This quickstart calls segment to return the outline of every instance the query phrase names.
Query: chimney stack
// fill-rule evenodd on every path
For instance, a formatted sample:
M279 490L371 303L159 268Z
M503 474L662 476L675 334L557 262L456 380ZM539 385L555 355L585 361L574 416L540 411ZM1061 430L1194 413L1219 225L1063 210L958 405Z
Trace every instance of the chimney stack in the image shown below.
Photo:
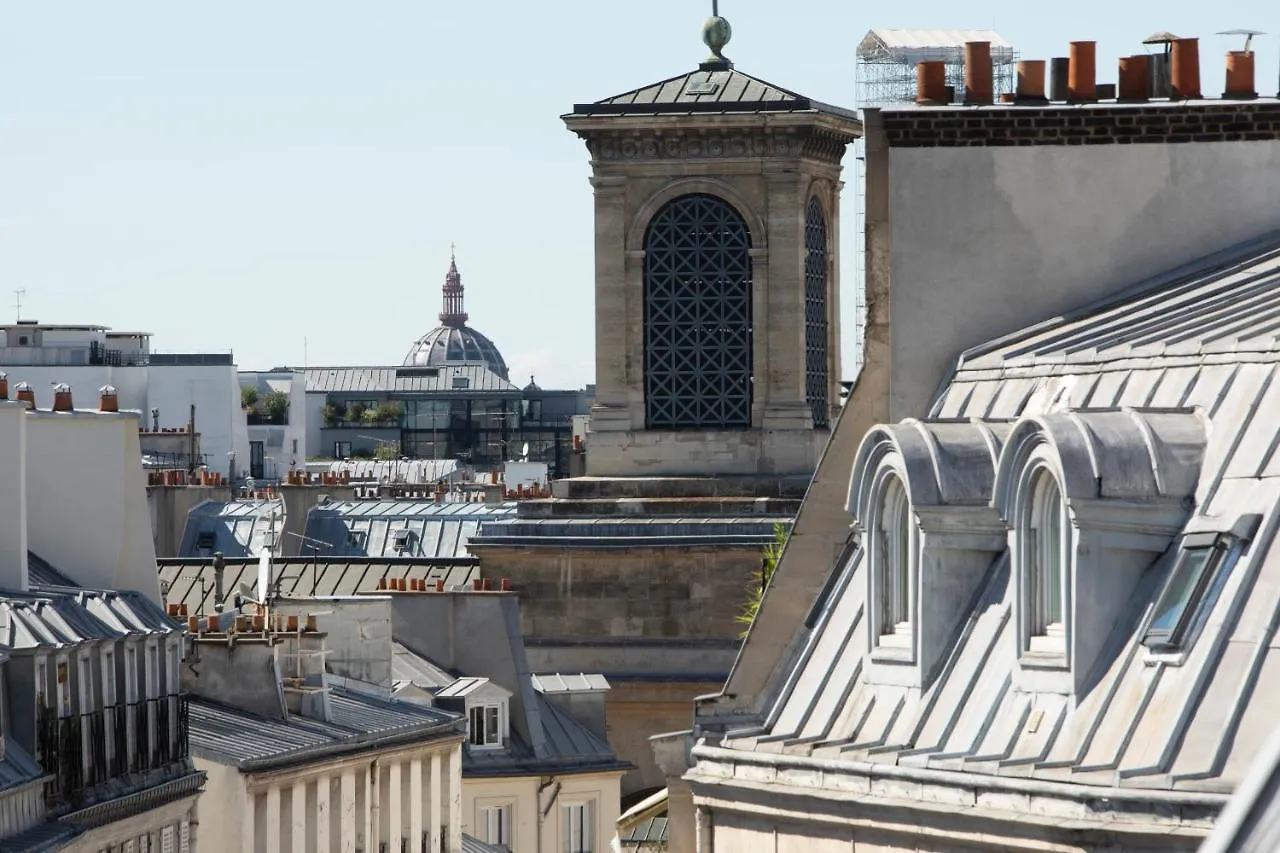
M1135 55L1119 59L1119 69L1117 99L1122 102L1139 102L1146 101L1150 97L1149 88L1150 77L1149 70L1149 58L1145 55Z
M1172 99L1200 99L1202 95L1200 84L1200 76L1198 52L1198 38L1179 38L1172 43Z
M965 103L972 105L991 103L993 98L993 69L991 59L990 42L975 41L965 43L965 63L964 67L965 85Z
M1046 64L1044 60L1027 60L1018 62L1017 69L1017 88L1015 101L1023 103L1045 103L1045 76Z
M73 411L73 404L71 388L67 383L58 383L54 385L54 398L52 411L59 412L69 412Z
M28 409L34 409L36 405L35 396L34 392L30 384L24 381L20 381L15 387L15 396L17 401L26 403Z
M1257 97L1255 82L1254 53L1250 50L1228 51L1226 70L1226 85L1223 97L1229 99L1235 98L1248 99L1253 99Z
M118 402L117 391L112 385L105 385L99 389L100 395L100 404L99 409L103 412L118 412Z
M1096 43L1091 41L1077 41L1070 44L1068 70L1067 100L1076 103L1097 101L1096 72Z
M946 67L943 61L922 61L917 66L917 105L942 105L948 103L946 80Z

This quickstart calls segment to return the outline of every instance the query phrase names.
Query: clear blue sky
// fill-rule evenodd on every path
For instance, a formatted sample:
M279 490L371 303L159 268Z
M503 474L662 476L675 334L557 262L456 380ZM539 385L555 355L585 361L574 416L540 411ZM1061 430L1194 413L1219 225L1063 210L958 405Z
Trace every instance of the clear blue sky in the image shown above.
M711 3L694 0L512 2L231 0L5 2L0 9L0 318L13 318L13 289L25 288L24 318L152 331L158 350L233 351L245 370L303 363L305 336L310 364L397 364L414 338L435 325L451 241L456 241L473 325L497 341L519 382L533 372L544 386L578 385L593 380L591 200L586 149L558 120L576 102L594 100L688 70L706 54L698 35ZM1141 40L1156 29L1201 37L1205 94L1221 93L1224 52L1239 42L1212 34L1245 26L1280 33L1273 2L1131 2L1113 0L867 3L826 0L722 0L735 34L727 52L740 69L830 103L851 105L855 99L854 50L869 27L995 28L1029 58L1063 55L1072 39L1097 39L1101 80L1113 79L1116 56L1142 51ZM1277 34L1259 39L1259 89L1274 96L1277 86ZM844 271L853 279L852 216L847 216Z

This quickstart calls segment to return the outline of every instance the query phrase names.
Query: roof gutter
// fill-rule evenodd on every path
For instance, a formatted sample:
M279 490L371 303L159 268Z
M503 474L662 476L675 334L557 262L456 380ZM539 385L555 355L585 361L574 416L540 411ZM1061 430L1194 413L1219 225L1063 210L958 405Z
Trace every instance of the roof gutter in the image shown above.
M884 779L892 779L967 788L980 788L988 790L1080 800L1085 799L1152 803L1220 808L1228 802L1230 795L1200 792L1189 792L1141 788L1124 788L1056 782L1023 777L1018 778L888 764L798 756L781 753L760 754L699 744L690 751L693 759L771 767L822 771ZM714 784L714 777L707 775L699 780Z
M323 744L273 756L240 761L236 766L243 773L262 772L286 769L315 760L334 758L379 749L410 744L434 735L462 734L463 719L431 726L382 734L367 734L336 744Z

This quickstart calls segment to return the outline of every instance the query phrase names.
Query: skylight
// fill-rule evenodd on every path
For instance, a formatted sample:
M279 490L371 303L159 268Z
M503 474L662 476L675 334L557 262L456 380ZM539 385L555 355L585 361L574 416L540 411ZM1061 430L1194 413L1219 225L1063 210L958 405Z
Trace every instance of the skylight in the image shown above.
M1244 517L1232 533L1200 533L1187 535L1182 541L1174 566L1155 603L1143 643L1154 651L1177 651L1187 646L1216 602L1227 579L1257 524L1256 516Z

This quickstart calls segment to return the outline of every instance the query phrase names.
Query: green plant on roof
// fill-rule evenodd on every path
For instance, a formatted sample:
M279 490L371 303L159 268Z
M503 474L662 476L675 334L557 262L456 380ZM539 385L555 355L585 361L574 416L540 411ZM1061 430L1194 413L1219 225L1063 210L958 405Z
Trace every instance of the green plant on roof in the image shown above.
M772 579L790 534L789 528L782 524L774 524L774 541L766 546L762 554L760 571L753 573L749 589L749 598L742 612L735 620L744 626L740 636L745 638L758 613L764 595Z

